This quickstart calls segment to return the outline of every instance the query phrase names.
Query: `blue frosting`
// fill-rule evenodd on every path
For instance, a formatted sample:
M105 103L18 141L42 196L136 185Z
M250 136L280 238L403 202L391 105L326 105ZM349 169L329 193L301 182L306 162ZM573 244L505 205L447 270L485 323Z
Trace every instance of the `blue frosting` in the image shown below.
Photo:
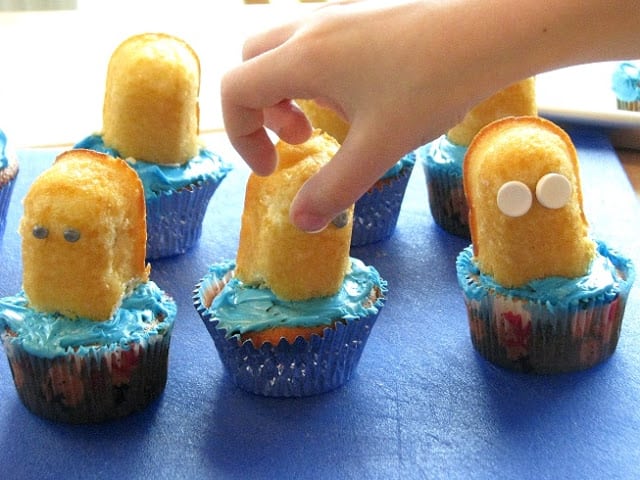
M385 282L373 267L364 265L360 260L352 258L351 271L347 274L339 292L331 296L301 301L284 301L275 296L272 291L266 288L258 288L246 285L236 278L231 278L222 290L213 300L208 310L211 315L211 321L219 322L217 327L226 330L226 337L253 331L258 331L275 327L312 327L331 324L336 319L352 320L370 315L377 314L383 303L382 295L372 304L367 300L373 288L377 287L383 295L387 290ZM229 272L235 268L235 262L227 262L211 266L200 287L200 296L210 285L218 283Z
M458 145L451 142L445 134L424 146L424 163L430 171L444 173L462 179L463 170L462 168L465 155L467 151L467 147Z
M142 342L154 335L170 333L177 311L177 305L154 282L149 281L136 287L123 301L120 307L109 320L101 322L84 319L70 319L62 315L36 311L30 307L23 291L14 296L0 299L0 328L2 332L9 328L17 335L8 337L10 343L20 345L29 353L40 357L51 358L68 354L71 348L76 354L83 355L98 348L107 347L114 350L118 348L129 349L131 343Z
M635 270L630 260L608 249L604 242L597 242L597 253L587 273L583 276L575 278L551 277L535 280L519 288L507 288L499 284L489 275L482 273L474 259L472 246L468 247L459 254L456 264L459 284L467 297L472 300L480 300L490 292L509 297L515 297L555 307L565 307L598 297L611 300L620 292L628 291L633 283L635 276Z
M386 179L394 177L399 174L399 173L403 168L412 167L414 166L416 156L415 152L410 152L405 155L388 170L385 173L380 179Z
M5 133L0 129L0 169L6 168L7 167L9 162L5 152L6 146L6 141L7 141Z
M612 88L618 99L622 101L632 102L633 101L640 101L640 68L637 66L629 62L623 62L618 65L612 76Z
M221 182L231 169L231 165L227 163L218 155L205 148L201 148L198 155L182 165L167 166L130 158L125 159L130 166L137 172L142 182L146 198L152 198L163 192L175 191L188 186L209 181ZM73 147L88 149L108 154L115 157L121 157L118 151L105 145L102 136L98 134L88 136Z

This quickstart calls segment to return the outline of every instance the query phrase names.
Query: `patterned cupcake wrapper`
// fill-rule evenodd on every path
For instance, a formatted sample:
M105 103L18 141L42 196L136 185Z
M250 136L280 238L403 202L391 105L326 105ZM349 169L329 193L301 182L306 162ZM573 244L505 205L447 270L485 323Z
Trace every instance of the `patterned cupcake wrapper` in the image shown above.
M223 365L234 383L241 389L251 393L271 397L300 397L321 394L335 389L345 384L353 375L359 362L367 340L379 314L372 315L345 323L337 322L334 327L325 329L322 336L313 334L308 341L300 336L291 344L283 338L277 345L266 343L256 349L250 340L241 343L237 335L228 337L225 330L218 327L218 322L213 319L208 307L218 291L222 289L226 282L224 278L210 281L204 280L198 284L194 293L194 304L213 340Z
M430 210L435 223L449 233L469 240L470 234L468 220L468 207L463 186L461 169L449 170L441 168L435 169L430 168L426 160L423 164L427 186Z
M217 181L208 181L204 183L195 184L177 191L163 192L156 197L146 198L147 220L147 259L151 260L185 253L199 240L202 230L202 224L211 198L221 182Z
M84 354L71 353L64 357L46 358L31 354L18 344L10 342L7 331L1 336L18 394L24 405L32 412L47 419L67 423L95 423L123 417L146 407L163 392L167 380L168 356L171 333L170 329L161 334L153 336L146 341L129 345L128 349L123 348L97 347Z
M391 237L396 227L402 203L413 168L413 164L408 164L401 169L396 176L380 180L367 192L355 204L351 246L362 246L381 241Z
M16 180L17 176L17 166L16 169L16 174L5 183L5 185L0 187L0 239L2 239L5 230L6 224L6 219L8 210L11 200L12 194Z
M546 374L576 371L589 368L608 359L616 349L621 329L626 304L635 274L632 264L616 264L616 258L611 258L625 278L615 291L597 295L564 306L497 293L478 284L468 285L465 296L470 332L473 345L482 356L494 364L513 370L530 373Z
M640 112L640 101L623 101L619 99L617 99L617 108L621 110L625 110L629 111Z

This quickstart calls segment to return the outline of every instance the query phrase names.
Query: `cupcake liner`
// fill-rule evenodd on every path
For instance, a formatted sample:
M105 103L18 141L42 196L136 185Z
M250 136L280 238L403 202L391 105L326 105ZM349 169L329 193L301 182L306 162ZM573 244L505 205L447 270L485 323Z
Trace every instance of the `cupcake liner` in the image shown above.
M155 197L146 197L147 221L147 259L151 260L185 253L199 240L202 230L202 224L210 200L221 182L217 181L207 181L183 188L179 190L162 192Z
M423 164L425 174L430 208L434 221L444 230L454 235L469 239L470 235L468 220L468 207L464 191L461 166L453 163L447 168L439 164L437 168L431 168L427 158Z
M354 374L367 340L378 316L379 312L362 318L343 322L338 320L333 327L327 327L321 336L313 334L308 341L299 336L292 344L283 338L277 345L266 343L257 349L251 340L240 343L239 335L226 337L226 330L218 327L218 322L212 318L212 313L208 308L215 297L232 275L231 271L224 278L212 277L203 279L196 287L193 298L195 307L213 340L223 365L234 383L240 388L248 392L269 397L300 397L321 394L337 388L346 383Z
M395 230L406 188L414 166L413 163L405 165L394 177L381 179L366 193L356 202L354 211L353 228L351 246L362 246L381 241L390 237ZM412 151L409 155L415 155Z
M463 287L471 338L474 348L487 360L506 369L524 372L542 374L569 372L589 368L608 359L616 349L621 329L625 306L635 275L634 268L630 261L610 251L606 252L623 279L609 290L562 305L546 301L527 298L525 292L520 296L502 294L470 278L469 273L461 264L461 258L470 259L473 254L470 246L462 252L458 259L458 276Z
M617 108L621 110L625 110L629 111L640 112L640 101L625 101L618 99L617 100Z
M167 379L168 355L171 333L170 327L163 334L155 335L140 343L132 343L114 350L112 346L95 347L83 354L72 353L52 358L41 357L30 353L18 343L9 341L12 335L8 330L1 335L18 395L25 406L34 413L50 420L68 423L96 423L125 416L144 408L163 392Z
M17 162L8 164L10 165L6 168L3 176L5 176L6 180L4 184L0 186L0 239L2 239L6 225L6 218L18 172L18 166Z

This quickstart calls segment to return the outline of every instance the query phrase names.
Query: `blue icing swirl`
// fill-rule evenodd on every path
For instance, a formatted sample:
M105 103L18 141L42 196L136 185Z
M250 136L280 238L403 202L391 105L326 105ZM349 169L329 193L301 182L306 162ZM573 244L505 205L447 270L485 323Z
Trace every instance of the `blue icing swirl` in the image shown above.
M637 66L629 62L623 62L618 65L613 74L612 79L612 88L618 99L622 101L640 101L640 68Z
M413 167L415 163L416 156L415 152L410 152L405 155L388 170L385 173L380 179L386 179L394 177L399 174L402 169L409 167Z
M5 134L0 128L0 169L5 169L8 165L9 161L6 155L6 145L7 139Z
M566 307L599 297L611 301L620 292L628 291L635 280L635 270L631 261L609 249L603 242L597 241L597 251L589 270L584 276L574 278L556 277L558 276L535 280L519 288L507 288L497 283L494 278L489 275L482 273L474 259L472 246L468 247L459 254L456 264L459 284L468 298L472 300L480 300L490 292L509 297L521 298L541 304L547 304L549 308Z
M468 147L455 144L448 139L446 135L441 136L423 147L424 155L423 162L428 169L433 172L446 173L457 178L462 178L463 167L463 161Z
M130 158L125 159L130 166L137 172L142 182L146 198L157 197L159 193L175 191L188 186L208 181L219 182L223 180L232 167L218 155L205 148L201 148L198 155L181 165L172 166L162 165ZM121 157L118 151L105 145L102 136L98 134L88 136L73 147L88 149L108 154L115 157Z
M59 314L40 312L30 308L25 293L21 292L14 296L0 299L0 328L2 332L8 328L18 335L8 337L10 343L20 345L29 353L40 357L51 358L68 354L71 348L77 354L83 355L92 350L106 346L111 349L121 348L128 349L131 342L137 343L145 340L156 334L164 334L171 331L177 311L176 303L169 297L151 280L139 285L128 295L124 298L120 307L109 320L100 322L83 319L71 319Z
M244 284L235 277L231 278L221 291L216 295L208 309L212 321L218 322L217 327L225 330L227 338L235 335L277 327L312 327L331 324L336 319L352 320L378 313L383 304L384 299L382 295L372 304L367 300L373 288L377 287L383 295L387 291L386 284L374 267L365 265L359 259L351 258L351 271L347 274L340 290L335 295L302 301L285 301L276 297L270 289L253 287ZM235 268L234 261L212 265L201 283L200 294L209 286L217 283L229 272Z

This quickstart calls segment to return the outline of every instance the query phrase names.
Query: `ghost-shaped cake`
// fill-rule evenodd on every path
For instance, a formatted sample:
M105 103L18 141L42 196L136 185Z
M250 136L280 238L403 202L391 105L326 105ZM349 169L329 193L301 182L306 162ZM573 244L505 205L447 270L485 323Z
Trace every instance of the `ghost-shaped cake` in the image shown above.
M298 190L306 180L330 161L339 146L333 137L316 130L308 141L300 145L277 143L278 163L276 171L268 177L250 176L247 184L237 260L214 264L197 287L193 300L214 341L221 359L236 384L247 391L267 396L303 396L321 393L338 387L347 381L356 367L369 334L383 305L386 284L375 269L349 256L353 207L344 212L320 233L308 233L297 229L290 221L289 208Z
M0 333L20 398L29 409L45 418L72 423L97 422L123 416L145 407L163 391L166 383L169 344L176 312L176 303L149 278L149 268L145 261L146 234L144 192L138 175L122 160L89 150L74 149L58 155L54 164L35 179L24 199L24 210L19 229L22 238L23 290L14 296L0 299Z
M635 276L634 268L630 261L590 235L584 211L577 152L568 134L552 122L536 117L508 117L491 123L480 131L470 145L464 161L464 187L469 207L469 221L472 243L457 259L458 280L464 294L473 344L481 354L496 364L521 371L544 373L563 372L587 368L609 357L616 348L626 300Z

